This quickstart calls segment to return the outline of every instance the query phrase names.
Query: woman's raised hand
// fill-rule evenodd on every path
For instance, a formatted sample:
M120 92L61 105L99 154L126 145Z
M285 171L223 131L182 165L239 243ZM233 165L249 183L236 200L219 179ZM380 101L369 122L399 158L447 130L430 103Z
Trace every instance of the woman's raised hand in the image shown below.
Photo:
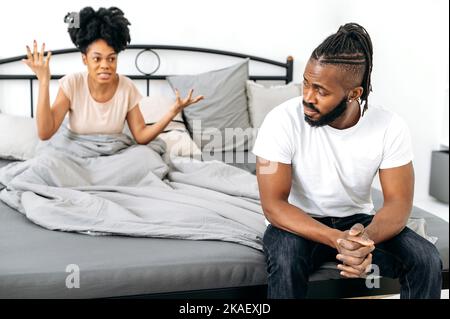
M50 74L49 63L51 56L51 52L48 52L46 57L44 59L45 50L44 52L45 47L45 43L42 44L41 50L42 51L38 52L37 47L37 43L34 39L33 47L33 51L32 53L28 45L26 46L27 50L27 59L21 59L36 75L39 81L49 83L50 79Z
M189 92L188 96L184 99L180 98L179 91L175 89L176 97L176 101L172 107L172 111L176 114L183 110L186 107L190 105L198 102L204 98L205 97L201 95L194 98L192 98L193 90L192 88Z

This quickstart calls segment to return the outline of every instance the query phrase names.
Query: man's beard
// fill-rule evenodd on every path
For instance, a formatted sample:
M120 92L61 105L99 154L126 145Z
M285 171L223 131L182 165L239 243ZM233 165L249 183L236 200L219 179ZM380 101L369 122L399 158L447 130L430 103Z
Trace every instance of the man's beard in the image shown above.
M318 120L314 120L305 114L304 118L305 120L310 126L314 127L318 127L330 124L338 118L346 111L347 107L347 100L345 96L340 103L331 111L328 113L321 116ZM312 104L308 103L303 100L303 104L304 108L308 108L313 110L321 114L319 110Z

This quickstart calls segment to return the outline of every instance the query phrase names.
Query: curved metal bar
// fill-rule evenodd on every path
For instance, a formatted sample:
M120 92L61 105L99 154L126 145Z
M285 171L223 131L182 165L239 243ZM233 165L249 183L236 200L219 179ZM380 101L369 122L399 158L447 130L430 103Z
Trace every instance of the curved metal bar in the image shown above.
M158 71L158 70L160 67L160 58L158 54L154 51L151 49L144 49L137 54L135 60L135 66L136 68L141 74L146 75L151 75ZM157 59L157 65L156 67L152 72L148 73L144 72L139 68L138 63L138 59L143 52L149 52L153 53L156 57Z
M284 63L260 57L239 53L228 51L219 50L203 48L195 47L180 46L162 45L130 45L125 49L135 49L162 50L185 51L198 52L214 54L219 55L229 56L243 58L249 58L250 60L257 61L281 67L287 68L287 63ZM26 55L21 55L0 60L0 65L3 64L19 61L27 57ZM66 49L56 50L52 51L52 55L58 55L63 54L81 52L76 48Z

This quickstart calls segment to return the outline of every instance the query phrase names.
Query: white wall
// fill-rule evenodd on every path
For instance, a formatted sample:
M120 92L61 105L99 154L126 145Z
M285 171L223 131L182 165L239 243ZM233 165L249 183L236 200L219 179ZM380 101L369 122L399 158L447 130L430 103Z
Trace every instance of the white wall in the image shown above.
M448 64L449 52L448 31L449 17L447 0L377 0L317 0L313 1L283 0L246 1L238 0L217 1L197 0L185 1L181 0L139 1L124 0L110 1L27 1L4 3L0 15L0 27L1 33L0 58L23 54L25 43L31 44L32 40L45 41L49 50L72 47L63 19L67 12L76 11L89 4L94 7L115 5L121 8L131 22L132 44L166 44L196 46L241 52L284 61L289 54L295 57L294 80L300 81L304 66L312 50L327 36L336 31L339 25L353 21L364 25L372 37L374 48L373 93L370 98L372 102L389 108L401 115L410 127L414 146L416 178L416 199L427 198L431 150L438 148L444 134L448 133L448 121L443 120L444 108L448 109L448 96L445 103L445 91L448 87ZM0 106L4 109L17 109L21 97L26 97L29 91L25 88L4 88L0 82ZM82 67L78 59L72 68ZM18 64L17 71L24 72L25 68ZM57 68L58 61L55 56L53 67ZM53 87L53 96L57 87Z

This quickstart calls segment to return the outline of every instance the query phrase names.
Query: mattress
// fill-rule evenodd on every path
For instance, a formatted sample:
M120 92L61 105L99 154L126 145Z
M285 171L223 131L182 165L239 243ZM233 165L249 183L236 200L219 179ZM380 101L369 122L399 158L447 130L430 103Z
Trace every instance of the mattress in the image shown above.
M23 215L0 201L0 298L85 298L122 296L179 291L260 285L266 282L266 275L264 255L259 251L243 245L218 241L197 241L172 239L136 238L121 236L91 236L80 234L47 230L31 222ZM79 288L66 288L66 279L75 269L79 269L80 279ZM5 165L8 161L0 161L0 167Z
M232 243L217 241L202 241L171 239L139 238L120 236L92 236L74 233L47 230L31 222L23 215L9 207L0 201L0 298L96 298L125 296L222 288L264 285L267 281L266 265L263 253L250 247ZM448 223L417 208L414 215L427 218L429 234L440 237L437 244L444 261L444 268L448 270ZM340 278L334 263L328 263L311 276L310 281ZM67 288L66 281L69 287L77 285L74 279L79 269L79 288ZM0 168L9 162L0 160ZM379 202L381 197L375 193L375 200Z

